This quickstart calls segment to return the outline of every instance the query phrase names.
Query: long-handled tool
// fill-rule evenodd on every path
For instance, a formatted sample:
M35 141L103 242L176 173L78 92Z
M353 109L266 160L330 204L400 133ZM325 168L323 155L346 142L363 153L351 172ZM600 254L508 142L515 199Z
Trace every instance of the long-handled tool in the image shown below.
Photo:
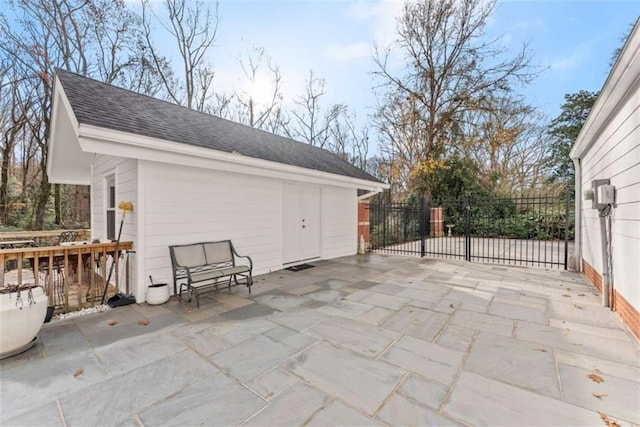
M118 234L116 241L114 250L113 261L110 267L108 276L104 288L102 297L101 304L104 304L108 288L110 281L116 262L116 260L119 256L119 248L122 230L125 217L127 211L133 211L133 206L131 202L122 202L117 206L123 211Z

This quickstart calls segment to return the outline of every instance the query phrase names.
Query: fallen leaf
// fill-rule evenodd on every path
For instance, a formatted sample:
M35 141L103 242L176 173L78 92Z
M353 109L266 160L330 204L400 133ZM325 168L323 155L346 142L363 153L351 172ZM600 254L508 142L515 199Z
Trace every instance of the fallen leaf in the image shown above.
M608 397L608 395L604 393L594 393L596 392L592 393L593 396L597 398L602 400L603 397Z
M142 319L138 321L138 325L142 325L144 326L149 325L149 321L145 319Z
M601 383L604 382L604 379L598 375L596 374L590 374L588 377L593 380L593 381L597 383Z
M114 319L113 319L109 321L108 325L113 326L117 324L118 322Z
M574 307L579 309L581 310L585 308L585 306L580 306L582 305L576 304L574 303L573 305Z
M569 297L572 295L566 294L561 295L564 297Z
M77 377L83 374L83 369L79 369L75 371L74 370L73 376L76 377Z
M620 425L615 421L602 412L598 411L598 413L604 422L608 427L620 427Z
M265 398L269 398L273 396L274 394L275 393L271 391L265 395Z

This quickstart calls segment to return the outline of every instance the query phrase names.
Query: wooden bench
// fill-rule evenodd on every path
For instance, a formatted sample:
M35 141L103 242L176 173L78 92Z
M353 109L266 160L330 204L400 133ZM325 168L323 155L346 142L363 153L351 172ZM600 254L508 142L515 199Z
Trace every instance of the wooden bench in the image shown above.
M226 286L230 290L232 286L243 285L248 287L250 295L253 282L252 275L252 261L250 257L239 255L230 240L207 242L169 246L173 273L174 294L181 298L191 302L195 296L196 305L199 309L199 298L200 294L221 289ZM235 263L237 259L248 259L248 265ZM183 298L183 291L188 295Z

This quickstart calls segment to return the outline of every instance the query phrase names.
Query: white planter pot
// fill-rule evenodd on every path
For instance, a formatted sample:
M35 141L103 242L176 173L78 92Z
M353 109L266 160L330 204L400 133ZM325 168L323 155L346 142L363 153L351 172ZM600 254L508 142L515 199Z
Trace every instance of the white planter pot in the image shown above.
M43 324L46 315L48 299L42 287L38 286L31 289L22 289L20 292L20 298L18 300L18 292L13 292L4 294L0 294L0 359L8 356L19 353L29 348L31 343L38 333Z
M157 284L148 287L146 291L146 300L147 304L152 305L157 305L162 304L168 301L170 296L168 284Z

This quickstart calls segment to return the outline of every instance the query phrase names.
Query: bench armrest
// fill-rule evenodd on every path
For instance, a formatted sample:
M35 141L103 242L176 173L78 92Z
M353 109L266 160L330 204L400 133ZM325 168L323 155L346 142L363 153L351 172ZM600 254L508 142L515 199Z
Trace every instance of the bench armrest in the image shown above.
M230 242L231 246L232 252L235 258L243 258L248 260L249 262L249 267L251 271L253 266L252 259L248 256L243 256L237 253L234 246Z
M178 265L176 265L176 268L174 272L174 276L178 277L178 274L182 272L184 274L179 276L181 277L179 278L183 278L185 275L189 283L191 283L192 277L192 275L190 267Z

